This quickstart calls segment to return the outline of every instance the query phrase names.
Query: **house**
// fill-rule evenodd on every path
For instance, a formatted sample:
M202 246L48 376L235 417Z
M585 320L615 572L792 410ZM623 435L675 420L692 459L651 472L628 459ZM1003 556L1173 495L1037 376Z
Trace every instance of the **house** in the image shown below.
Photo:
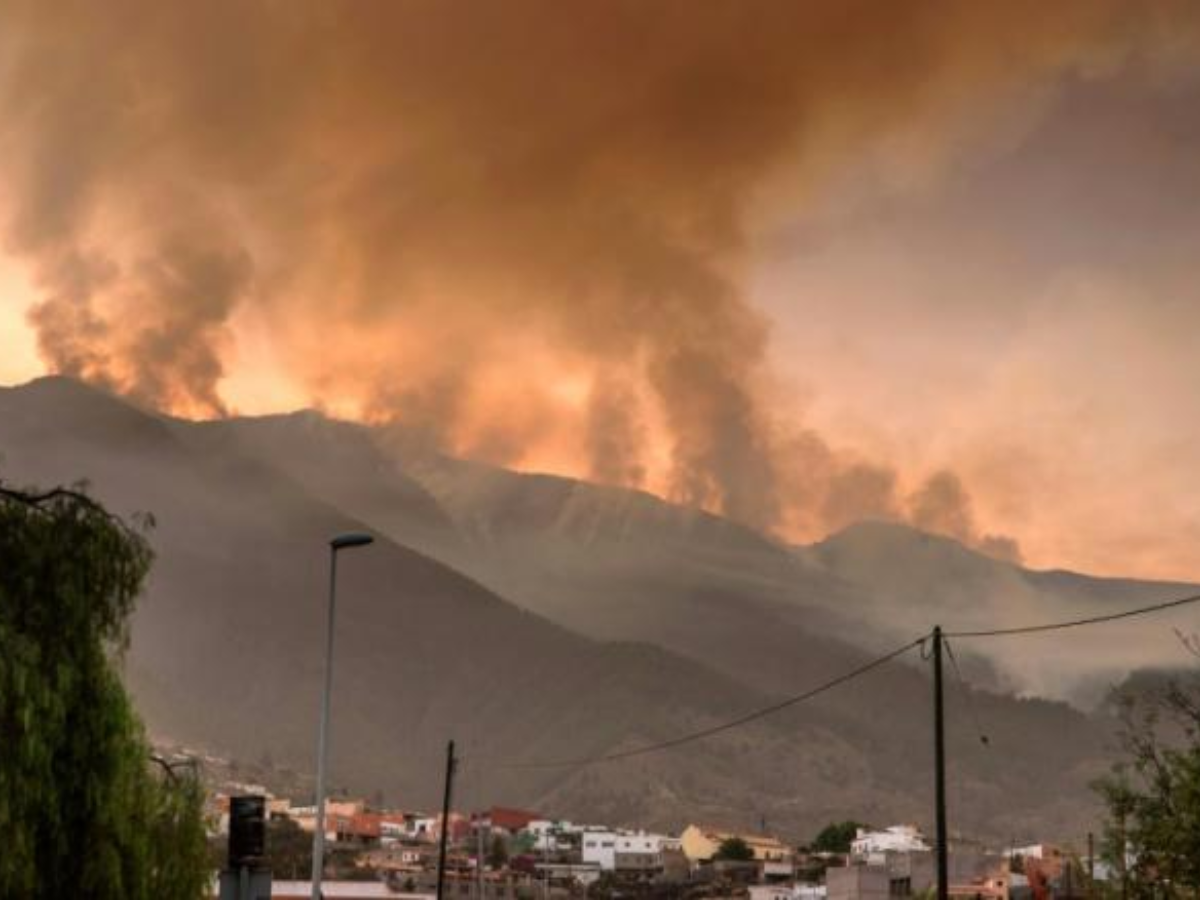
M410 840L416 838L415 825L418 814L399 811L380 812L380 834L381 842L385 844Z
M858 829L855 839L851 842L851 857L856 860L863 861L873 865L883 865L888 853L904 853L928 851L930 847L923 835L915 825L896 825L880 830Z
M532 848L538 852L557 852L568 851L576 847L585 828L565 820L536 819L529 821L523 832L533 838Z
M581 838L581 859L585 864L594 863L603 871L651 875L660 873L664 866L664 851L679 849L679 840L667 836L637 832L616 831L607 829L591 829L583 831Z
M887 867L880 865L854 865L827 869L826 875L826 892L827 900L888 900L891 896L891 883Z
M473 815L472 820L475 827L495 831L500 831L512 835L524 830L534 821L540 818L539 814L529 811L514 808L500 807L492 807L487 810Z
M343 800L327 799L325 807L325 825L327 839L336 840L336 829L335 822L341 819L349 819L366 811L366 803L362 800ZM291 807L289 815L303 830L311 832L315 830L316 814L316 805L300 807L296 806Z
M337 842L352 843L364 846L378 846L382 836L382 826L383 818L382 814L361 812L350 816L343 816L339 815L331 817L332 827Z
M411 836L423 840L436 841L439 833L439 828L440 816L426 816L422 815L414 817L411 826Z
M828 868L825 873L829 900L851 900L871 900L879 891L879 879L883 877L885 893L893 897L909 897L925 895L936 888L936 855L930 850L890 851L884 854L882 863L859 861L850 865ZM1008 900L1010 879L1007 859L1003 856L969 851L950 852L948 859L949 892L951 896L983 900Z
M711 861L723 843L732 838L738 838L745 842L753 852L755 861L763 863L785 863L790 866L793 856L792 849L773 837L759 834L729 831L692 824L688 826L682 834L680 840L683 851L693 863L706 862Z
M448 818L447 833L450 841L461 841L470 835L472 828L470 818L462 813L451 812ZM440 840L442 819L439 814L437 821L436 837Z

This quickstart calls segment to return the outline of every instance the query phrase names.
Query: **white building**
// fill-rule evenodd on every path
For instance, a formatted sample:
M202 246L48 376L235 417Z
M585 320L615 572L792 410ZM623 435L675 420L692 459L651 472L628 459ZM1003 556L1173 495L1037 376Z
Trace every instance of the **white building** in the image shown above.
M749 900L823 900L827 897L826 885L792 884L765 884L748 886Z
M583 832L581 838L582 862L597 864L602 871L629 870L644 871L663 867L663 850L678 850L680 846L679 839L652 833L616 831L608 829L590 829Z
M551 852L570 849L574 846L570 837L583 834L588 828L565 820L554 820L536 819L529 822L524 830L534 838L534 849L538 851L547 851Z
M417 839L432 840L436 839L440 832L440 816L417 816L412 820L410 832L410 836Z
M883 864L888 853L909 853L930 850L929 845L917 827L912 825L896 825L877 831L858 829L857 834L851 845L851 856L872 864Z

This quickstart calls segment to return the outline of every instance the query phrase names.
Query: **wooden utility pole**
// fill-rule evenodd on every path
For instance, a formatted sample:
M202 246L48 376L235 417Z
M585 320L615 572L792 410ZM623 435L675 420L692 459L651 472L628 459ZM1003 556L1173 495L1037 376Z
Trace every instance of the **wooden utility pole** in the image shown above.
M436 900L443 900L444 885L447 856L447 843L450 826L449 821L453 782L456 766L454 740L449 740L447 748L447 755L442 812L437 877Z
M937 870L937 900L949 900L948 858L945 783L944 703L943 680L943 641L941 625L934 627L932 636L934 681L934 714L935 800Z

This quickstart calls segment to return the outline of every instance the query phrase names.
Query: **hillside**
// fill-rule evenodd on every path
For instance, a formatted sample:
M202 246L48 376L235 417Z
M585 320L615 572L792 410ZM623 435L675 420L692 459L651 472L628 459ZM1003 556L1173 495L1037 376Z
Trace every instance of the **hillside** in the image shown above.
M1190 584L1093 577L1065 571L1037 571L990 559L952 540L922 533L895 523L872 522L856 524L820 543L796 553L809 566L841 581L856 593L863 622L886 620L897 633L923 628L935 622L961 630L984 629L1079 618L1121 610L1197 593L1200 588ZM1091 708L1131 670L1147 666L1186 665L1192 660L1175 636L1175 628L1193 632L1200 623L1195 609L1186 609L1077 632L964 644L964 654L976 653L974 672L995 686L1031 694L1069 699L1083 708Z
M95 493L119 511L151 510L159 523L151 538L158 557L150 588L136 615L127 674L153 729L175 739L254 759L266 753L301 770L310 766L317 711L329 535L364 524L311 497L291 478L250 458L211 451L200 455L178 437L174 426L68 381L55 379L0 393L0 433L8 481L53 484L87 476ZM481 753L464 785L465 794L512 802L535 803L563 781L557 772L497 768L496 761L575 758L657 739L734 714L763 698L720 676L649 646L595 643L515 608L484 588L430 558L385 540L344 564L339 609L333 781L360 790L380 788L411 803L434 803L444 741L454 735L469 755ZM678 777L697 785L716 784L729 761L719 745L695 748L678 767ZM681 791L678 802L651 810L659 820L685 818L690 809L720 808L721 792ZM648 811L630 805L649 795L631 771L629 796L574 794L576 804L602 802L624 817ZM748 733L780 752L775 722ZM797 749L785 750L799 779L808 764ZM818 729L806 728L812 747L833 742Z
M346 559L339 612L334 782L427 804L435 798L443 742L454 735L467 755L461 799L550 805L562 814L676 827L691 818L750 824L761 815L800 838L833 817L928 821L930 684L915 657L802 707L736 732L659 755L580 769L513 769L503 761L574 758L636 746L728 718L860 664L891 636L865 628L849 639L870 598L844 573L731 523L642 494L551 477L522 475L437 457L405 458L365 429L307 414L195 424L161 419L62 378L0 391L0 437L6 481L49 484L89 477L98 495L121 511L154 511L159 562L135 623L128 674L155 731L252 759L265 755L302 770L312 765L329 535L366 526L389 538ZM952 813L962 828L998 838L1033 824L1068 836L1086 825L1094 804L1085 785L1103 766L1104 726L1060 703L972 693L993 749L981 746L959 692L951 697Z

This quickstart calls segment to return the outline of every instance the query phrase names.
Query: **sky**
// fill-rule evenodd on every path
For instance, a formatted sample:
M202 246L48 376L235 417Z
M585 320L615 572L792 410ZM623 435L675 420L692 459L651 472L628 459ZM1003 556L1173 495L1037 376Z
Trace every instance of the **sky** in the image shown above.
M262 3L54 5L0 1L0 383L13 384L51 371L75 375L176 415L206 417L314 406L342 416L414 429L450 453L648 489L798 541L813 541L859 518L900 519L1027 565L1200 581L1200 359L1196 352L1200 312L1200 12L1188 3L732 3L488 4Z

